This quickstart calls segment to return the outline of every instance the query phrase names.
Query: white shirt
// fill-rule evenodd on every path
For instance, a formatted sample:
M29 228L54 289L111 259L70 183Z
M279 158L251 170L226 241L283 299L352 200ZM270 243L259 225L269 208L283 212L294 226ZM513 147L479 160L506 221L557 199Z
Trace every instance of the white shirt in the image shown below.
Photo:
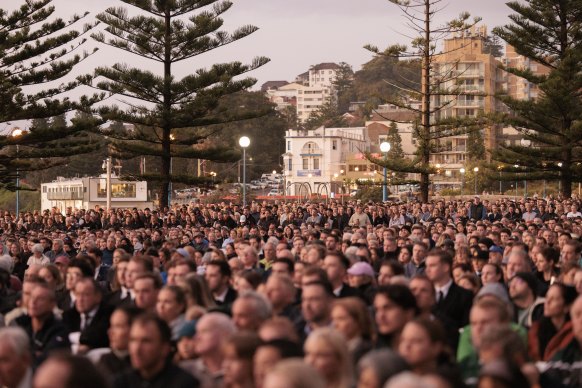
M435 291L437 299L437 302L439 302L445 299L448 294L449 291L451 286L452 286L453 281L451 278L446 284L440 287L435 287ZM442 299L439 299L439 294L442 293Z

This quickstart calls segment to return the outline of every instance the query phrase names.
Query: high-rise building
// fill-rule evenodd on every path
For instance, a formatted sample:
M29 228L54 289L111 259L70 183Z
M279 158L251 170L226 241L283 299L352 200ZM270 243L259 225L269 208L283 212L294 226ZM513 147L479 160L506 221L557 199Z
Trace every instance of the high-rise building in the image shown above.
M432 115L431 120L437 121L452 118L476 118L482 114L488 114L505 110L505 106L495 98L495 94L506 87L507 73L500 69L500 62L487 50L486 43L487 32L485 26L471 28L469 32L457 34L451 38L444 40L444 46L442 54L436 55L432 64L433 82L439 82L439 89L446 92L442 94L433 94L431 101L431 109L443 107ZM460 169L463 168L467 157L468 135L455 135L435 140L435 151L431 155L431 164L442 166L443 181L457 184L460 179ZM499 126L492 125L482 128L485 150L491 150L495 148L498 140Z

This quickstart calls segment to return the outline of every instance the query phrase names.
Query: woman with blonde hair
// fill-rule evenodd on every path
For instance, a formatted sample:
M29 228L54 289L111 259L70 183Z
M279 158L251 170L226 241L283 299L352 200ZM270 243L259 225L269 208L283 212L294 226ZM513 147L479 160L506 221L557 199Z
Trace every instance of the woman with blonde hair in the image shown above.
M352 386L353 381L352 374L352 360L349 353L347 343L342 334L333 329L325 327L317 329L310 334L307 339L304 346L305 362L315 368L325 380L327 388L346 388Z
M365 303L359 297L348 297L335 300L331 312L332 326L345 337L354 366L362 356L372 349L374 338L374 330L372 320Z

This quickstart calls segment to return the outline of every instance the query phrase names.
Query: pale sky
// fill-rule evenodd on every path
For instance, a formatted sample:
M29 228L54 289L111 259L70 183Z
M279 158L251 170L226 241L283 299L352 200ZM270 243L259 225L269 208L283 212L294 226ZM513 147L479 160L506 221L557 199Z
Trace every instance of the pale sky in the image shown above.
M185 74L199 67L206 67L213 63L234 60L246 62L256 56L270 57L272 62L249 74L258 79L257 86L268 80L293 80L295 76L307 70L311 64L346 61L357 71L361 65L373 57L363 46L369 43L383 48L392 43L406 43L410 40L402 35L410 32L405 26L399 8L386 0L234 0L234 6L223 15L226 30L231 31L234 27L249 24L259 27L259 31L246 38L188 61L178 68ZM439 5L445 8L437 16L437 20L449 20L465 10L475 16L480 16L489 29L508 22L507 16L510 10L503 0L444 0ZM53 0L58 14L66 17L74 13L89 11L93 15L111 6L123 6L129 9L134 8L116 0ZM106 65L123 60L141 66L140 59L117 50L107 48L82 66L87 70L96 65ZM21 3L15 0L0 0L1 3ZM156 65L149 65L151 70L156 71Z

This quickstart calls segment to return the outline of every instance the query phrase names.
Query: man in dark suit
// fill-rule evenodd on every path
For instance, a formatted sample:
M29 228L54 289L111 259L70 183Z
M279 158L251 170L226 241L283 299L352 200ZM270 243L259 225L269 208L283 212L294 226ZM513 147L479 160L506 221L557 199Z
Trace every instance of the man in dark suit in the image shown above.
M323 268L327 275L327 279L331 284L334 296L338 298L361 296L358 290L350 286L346 283L344 281L347 275L347 270L350 265L348 258L342 253L338 251L333 252L329 252L325 257L323 261Z
M441 315L447 317L452 324L454 324L456 329L466 326L469 322L469 316L472 305L473 294L469 291L462 288L454 283L451 275L453 258L447 251L439 249L432 249L428 254L425 261L426 265L426 275L432 282L435 288L435 293L437 302L434 311L437 316Z
M112 313L112 308L104 303L102 303L103 300L101 287L94 279L87 277L78 281L75 286L75 308L67 311L63 315L63 320L71 333L80 332L78 343L80 353L84 353L91 349L109 347L109 342L107 331L109 328L110 317Z
M205 278L209 288L212 293L215 302L221 309L230 314L232 305L237 296L237 292L230 286L231 269L227 262L223 260L211 260L206 267Z

